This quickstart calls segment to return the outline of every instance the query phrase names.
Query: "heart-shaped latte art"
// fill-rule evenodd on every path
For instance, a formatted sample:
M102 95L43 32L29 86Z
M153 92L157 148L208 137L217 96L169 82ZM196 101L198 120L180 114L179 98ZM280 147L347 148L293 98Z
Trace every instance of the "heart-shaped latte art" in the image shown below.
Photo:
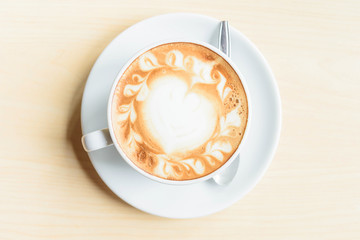
M149 92L147 97L143 104L141 111L144 127L150 135L149 137L161 147L165 154L170 155L181 153L185 153L199 147L207 141L213 134L217 121L217 112L213 102L207 97L199 92L191 91L185 80L173 75L167 75L155 79L149 87Z

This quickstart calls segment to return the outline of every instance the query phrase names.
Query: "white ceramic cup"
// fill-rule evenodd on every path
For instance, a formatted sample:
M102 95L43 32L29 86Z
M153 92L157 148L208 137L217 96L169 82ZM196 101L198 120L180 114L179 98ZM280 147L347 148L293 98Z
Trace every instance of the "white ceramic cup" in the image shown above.
M101 149L111 145L114 145L116 149L124 160L134 169L141 174L151 179L161 183L180 185L196 183L210 179L219 174L231 164L239 155L244 142L248 134L251 121L251 108L249 92L246 83L244 76L240 72L230 58L213 46L203 42L188 40L169 40L156 43L143 49L138 52L123 66L115 79L108 98L107 112L108 128L97 130L82 136L82 143L85 151L89 152ZM194 43L206 47L219 55L229 63L241 80L244 89L247 96L248 106L248 114L247 125L242 140L237 149L227 162L210 174L194 179L188 180L167 180L148 173L134 164L125 154L116 140L114 130L112 127L111 108L113 96L118 82L121 78L127 68L132 64L135 59L152 48L159 46L163 44L171 43L174 42L183 42Z

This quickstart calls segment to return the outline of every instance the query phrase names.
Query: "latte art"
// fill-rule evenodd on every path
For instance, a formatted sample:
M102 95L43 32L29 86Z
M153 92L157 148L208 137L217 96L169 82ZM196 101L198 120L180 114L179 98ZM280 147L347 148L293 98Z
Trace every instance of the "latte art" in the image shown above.
M238 75L222 57L208 48L192 43L168 43L151 49L139 57L127 68L116 87L112 102L112 119L114 132L119 145L130 160L140 168L151 174L165 179L178 180L187 180L202 177L214 171L223 165L232 155L240 143L247 124L248 107L246 95Z
M168 75L158 78L152 85L147 100L142 108L142 115L146 118L145 125L152 138L156 139L165 154L172 155L195 149L210 138L214 131L216 125L217 113L211 101L202 95L195 92L189 92L188 86L184 80L175 76Z

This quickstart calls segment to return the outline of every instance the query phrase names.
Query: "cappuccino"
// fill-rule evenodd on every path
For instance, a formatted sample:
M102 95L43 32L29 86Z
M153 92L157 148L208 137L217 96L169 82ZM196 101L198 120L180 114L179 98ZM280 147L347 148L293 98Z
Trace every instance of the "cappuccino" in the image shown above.
M153 48L144 53L134 60L125 71L118 82L111 102L111 117L116 140L127 157L138 167L149 174L165 179L182 181L199 178L212 173L228 161L237 149L243 137L247 125L248 113L248 106L247 97L240 79L229 63L215 52L208 48L194 43L182 42L164 44Z

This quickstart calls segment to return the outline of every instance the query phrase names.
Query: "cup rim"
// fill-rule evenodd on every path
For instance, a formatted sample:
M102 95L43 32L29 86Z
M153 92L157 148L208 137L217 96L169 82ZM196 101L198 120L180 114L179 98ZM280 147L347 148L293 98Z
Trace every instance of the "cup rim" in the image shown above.
M247 138L250 126L252 113L251 108L251 103L249 91L246 82L246 80L237 67L233 61L226 55L217 48L213 46L208 43L202 41L185 39L170 39L166 40L160 41L151 44L143 48L138 51L123 65L114 79L108 99L107 108L107 116L108 128L115 147L117 151L121 156L131 167L144 176L154 181L167 184L174 185L184 185L202 182L210 179L215 176L219 174L229 166L239 155L242 148L243 144ZM237 148L230 158L222 165L214 171L204 176L198 178L187 180L171 180L162 178L151 174L145 171L139 167L132 161L128 158L122 149L117 141L112 124L111 109L113 97L116 87L122 76L128 67L141 55L147 51L151 49L169 43L191 43L200 45L207 48L211 50L222 57L232 67L235 72L239 77L245 92L247 100L248 110L247 124L244 132L243 137Z

